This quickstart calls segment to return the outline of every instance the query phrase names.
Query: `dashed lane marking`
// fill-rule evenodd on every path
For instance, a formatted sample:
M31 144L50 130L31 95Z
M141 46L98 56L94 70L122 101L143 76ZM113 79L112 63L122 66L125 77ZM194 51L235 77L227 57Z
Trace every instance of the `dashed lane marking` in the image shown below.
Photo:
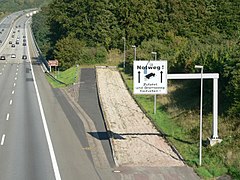
M1 146L4 145L5 137L7 135L3 134L2 137L1 142Z
M6 117L7 122L9 120L10 114L8 113Z

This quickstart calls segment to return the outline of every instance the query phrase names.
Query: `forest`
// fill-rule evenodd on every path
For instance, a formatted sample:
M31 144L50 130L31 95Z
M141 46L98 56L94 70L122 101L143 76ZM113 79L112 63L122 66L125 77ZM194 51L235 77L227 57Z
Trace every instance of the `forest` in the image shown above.
M2 14L7 14L12 12L26 9L39 7L42 6L46 5L52 0L0 0L0 18Z
M240 77L240 42L239 38L240 34L240 12L239 14L240 2L237 0L171 0L104 0L90 1L82 0L54 0L50 5L42 8L42 12L33 18L33 31L37 36L42 50L47 58L56 58L60 60L63 69L69 68L75 64L87 64L104 62L107 52L112 49L119 49L123 52L123 36L126 40L127 46L127 61L130 67L133 60L132 45L137 45L137 59L152 59L151 52L154 51L158 53L158 59L163 59L168 60L169 66L169 72L195 72L194 65L199 64L204 65L204 72L218 72L220 75L220 95L224 100L220 112L234 117L240 117L240 85L239 81Z

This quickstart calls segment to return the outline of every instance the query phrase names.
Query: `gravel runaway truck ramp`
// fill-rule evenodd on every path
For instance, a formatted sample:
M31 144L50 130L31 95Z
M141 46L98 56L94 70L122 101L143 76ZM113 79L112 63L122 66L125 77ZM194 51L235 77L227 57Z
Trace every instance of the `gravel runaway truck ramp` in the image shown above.
M119 166L141 166L162 167L185 166L183 162L161 135L142 111L127 90L119 72L115 68L105 67L97 67L96 69L97 81L99 96L107 128L111 135L111 141L115 163Z

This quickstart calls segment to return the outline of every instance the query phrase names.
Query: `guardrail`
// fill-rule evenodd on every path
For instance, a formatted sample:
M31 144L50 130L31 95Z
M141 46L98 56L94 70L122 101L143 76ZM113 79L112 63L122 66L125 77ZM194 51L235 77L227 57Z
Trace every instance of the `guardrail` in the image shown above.
M44 68L44 71L46 74L48 76L53 80L61 84L63 84L67 86L69 84L65 84L67 83L61 81L56 78L49 72L50 68L47 61L44 57L41 50L38 45L35 37L32 31L32 29L30 25L30 29L29 29L31 37L35 46L37 50L38 55L40 56L40 60L43 65L42 67Z

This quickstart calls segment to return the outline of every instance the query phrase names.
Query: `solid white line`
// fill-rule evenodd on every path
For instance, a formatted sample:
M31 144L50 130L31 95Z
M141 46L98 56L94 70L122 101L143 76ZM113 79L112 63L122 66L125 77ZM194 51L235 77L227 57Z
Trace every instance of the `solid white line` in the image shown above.
M11 106L13 101L12 100L12 98L9 103Z
M10 114L8 113L6 117L7 122L9 119Z
M12 93L13 94L16 92L13 90Z
M30 56L29 45L28 47L28 58L30 61L30 66L32 71L33 81L37 96L39 106L42 119L42 121L46 137L46 138L48 145L49 150L52 163L55 177L56 180L61 180L61 176L59 170L56 158L53 146L50 135L47 124L44 112L42 105L40 96L38 88L35 77L31 60Z
M2 137L1 141L1 145L3 145L5 140L5 134L3 134Z

